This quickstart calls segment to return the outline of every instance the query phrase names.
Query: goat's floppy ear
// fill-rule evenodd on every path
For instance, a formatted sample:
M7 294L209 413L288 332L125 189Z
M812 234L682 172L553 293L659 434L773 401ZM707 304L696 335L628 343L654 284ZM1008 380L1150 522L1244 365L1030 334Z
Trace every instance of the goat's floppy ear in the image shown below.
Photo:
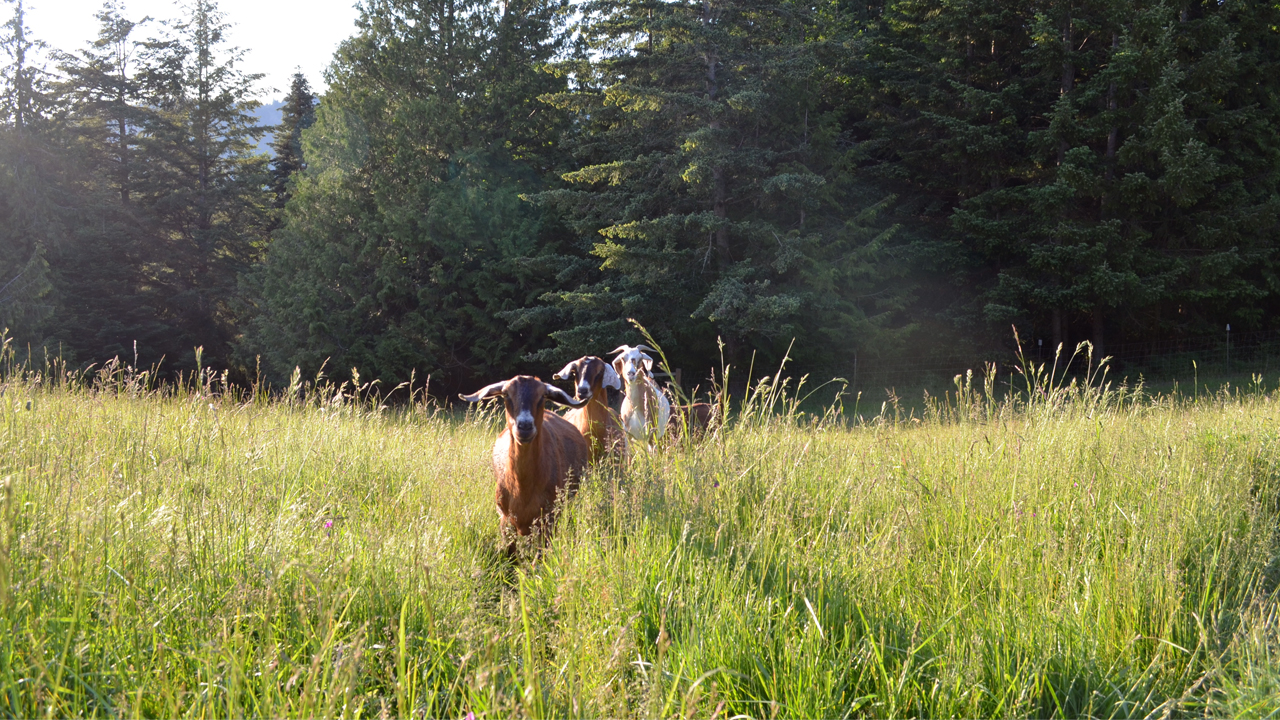
M581 407L586 404L590 400L590 396L580 401L576 401L561 389L544 382L545 390L544 398L551 400L555 402L575 408Z
M605 387L612 387L621 391L622 386L619 372L611 365L606 364L602 384ZM615 360L615 363L619 361Z
M468 402L475 402L495 396L502 393L508 381L501 381L489 385L470 395L459 395L460 398Z
M612 355L623 352L630 348L625 344L620 346L614 350L606 354Z
M572 361L563 368L552 376L553 379L562 380L568 380L571 376L574 366L577 361Z
M641 353L641 357L645 366L646 370L651 372L653 365L653 359L648 355L644 353Z
M611 368L614 372L615 377L620 377L623 371L623 360L621 357L617 357L612 361Z

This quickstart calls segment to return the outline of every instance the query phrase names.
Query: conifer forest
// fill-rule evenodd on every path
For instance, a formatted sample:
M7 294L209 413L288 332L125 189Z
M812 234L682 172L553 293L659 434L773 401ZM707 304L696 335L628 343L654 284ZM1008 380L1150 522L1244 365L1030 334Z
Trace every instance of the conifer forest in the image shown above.
M48 48L26 28L21 0L5 0L0 79L0 323L24 352L54 354L82 367L112 359L171 372L212 367L235 378L285 383L292 374L377 378L386 386L430 375L433 394L468 390L515 372L537 372L635 340L634 318L689 375L720 365L774 367L790 349L791 372L847 376L855 357L865 366L1010 349L1010 325L1048 347L1090 340L1095 350L1234 332L1280 331L1280 2L1251 0L701 0L361 0L357 24L333 58L321 93L296 74L277 127L259 124L260 76L244 73L215 0L196 0L164 22L137 17L119 0L101 7L98 40L79 48Z

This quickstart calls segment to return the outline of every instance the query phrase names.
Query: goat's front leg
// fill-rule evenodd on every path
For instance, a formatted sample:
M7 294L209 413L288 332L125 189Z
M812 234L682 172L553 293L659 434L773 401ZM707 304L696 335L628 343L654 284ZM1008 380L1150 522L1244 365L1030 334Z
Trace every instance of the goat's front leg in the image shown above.
M527 531L521 532L520 528L515 518L510 517L499 511L499 533L500 541L508 558L514 558L518 551L518 542L519 536L527 534Z

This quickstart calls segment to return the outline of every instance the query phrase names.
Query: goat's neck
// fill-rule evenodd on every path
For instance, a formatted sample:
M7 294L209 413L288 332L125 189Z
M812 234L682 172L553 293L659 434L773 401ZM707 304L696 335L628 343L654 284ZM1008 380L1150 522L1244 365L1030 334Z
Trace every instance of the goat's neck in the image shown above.
M517 443L513 431L509 450L511 466L514 470L515 481L523 488L527 485L534 485L541 474L541 465L542 439L543 428L539 422L537 434L532 442L525 444Z
M635 408L639 408L646 412L655 401L653 383L647 376L638 375L635 380L626 383L626 392L630 405Z
M590 402L584 408L588 421L604 423L609 418L609 408L605 401L607 395L601 383L597 383L592 386Z

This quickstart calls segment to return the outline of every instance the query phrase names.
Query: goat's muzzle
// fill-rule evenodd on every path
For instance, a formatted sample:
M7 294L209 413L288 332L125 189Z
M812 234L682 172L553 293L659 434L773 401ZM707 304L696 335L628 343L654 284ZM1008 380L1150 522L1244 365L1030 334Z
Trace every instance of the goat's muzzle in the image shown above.
M514 435L518 443L523 444L530 443L536 436L537 430L536 426L532 419L521 419L516 422Z

